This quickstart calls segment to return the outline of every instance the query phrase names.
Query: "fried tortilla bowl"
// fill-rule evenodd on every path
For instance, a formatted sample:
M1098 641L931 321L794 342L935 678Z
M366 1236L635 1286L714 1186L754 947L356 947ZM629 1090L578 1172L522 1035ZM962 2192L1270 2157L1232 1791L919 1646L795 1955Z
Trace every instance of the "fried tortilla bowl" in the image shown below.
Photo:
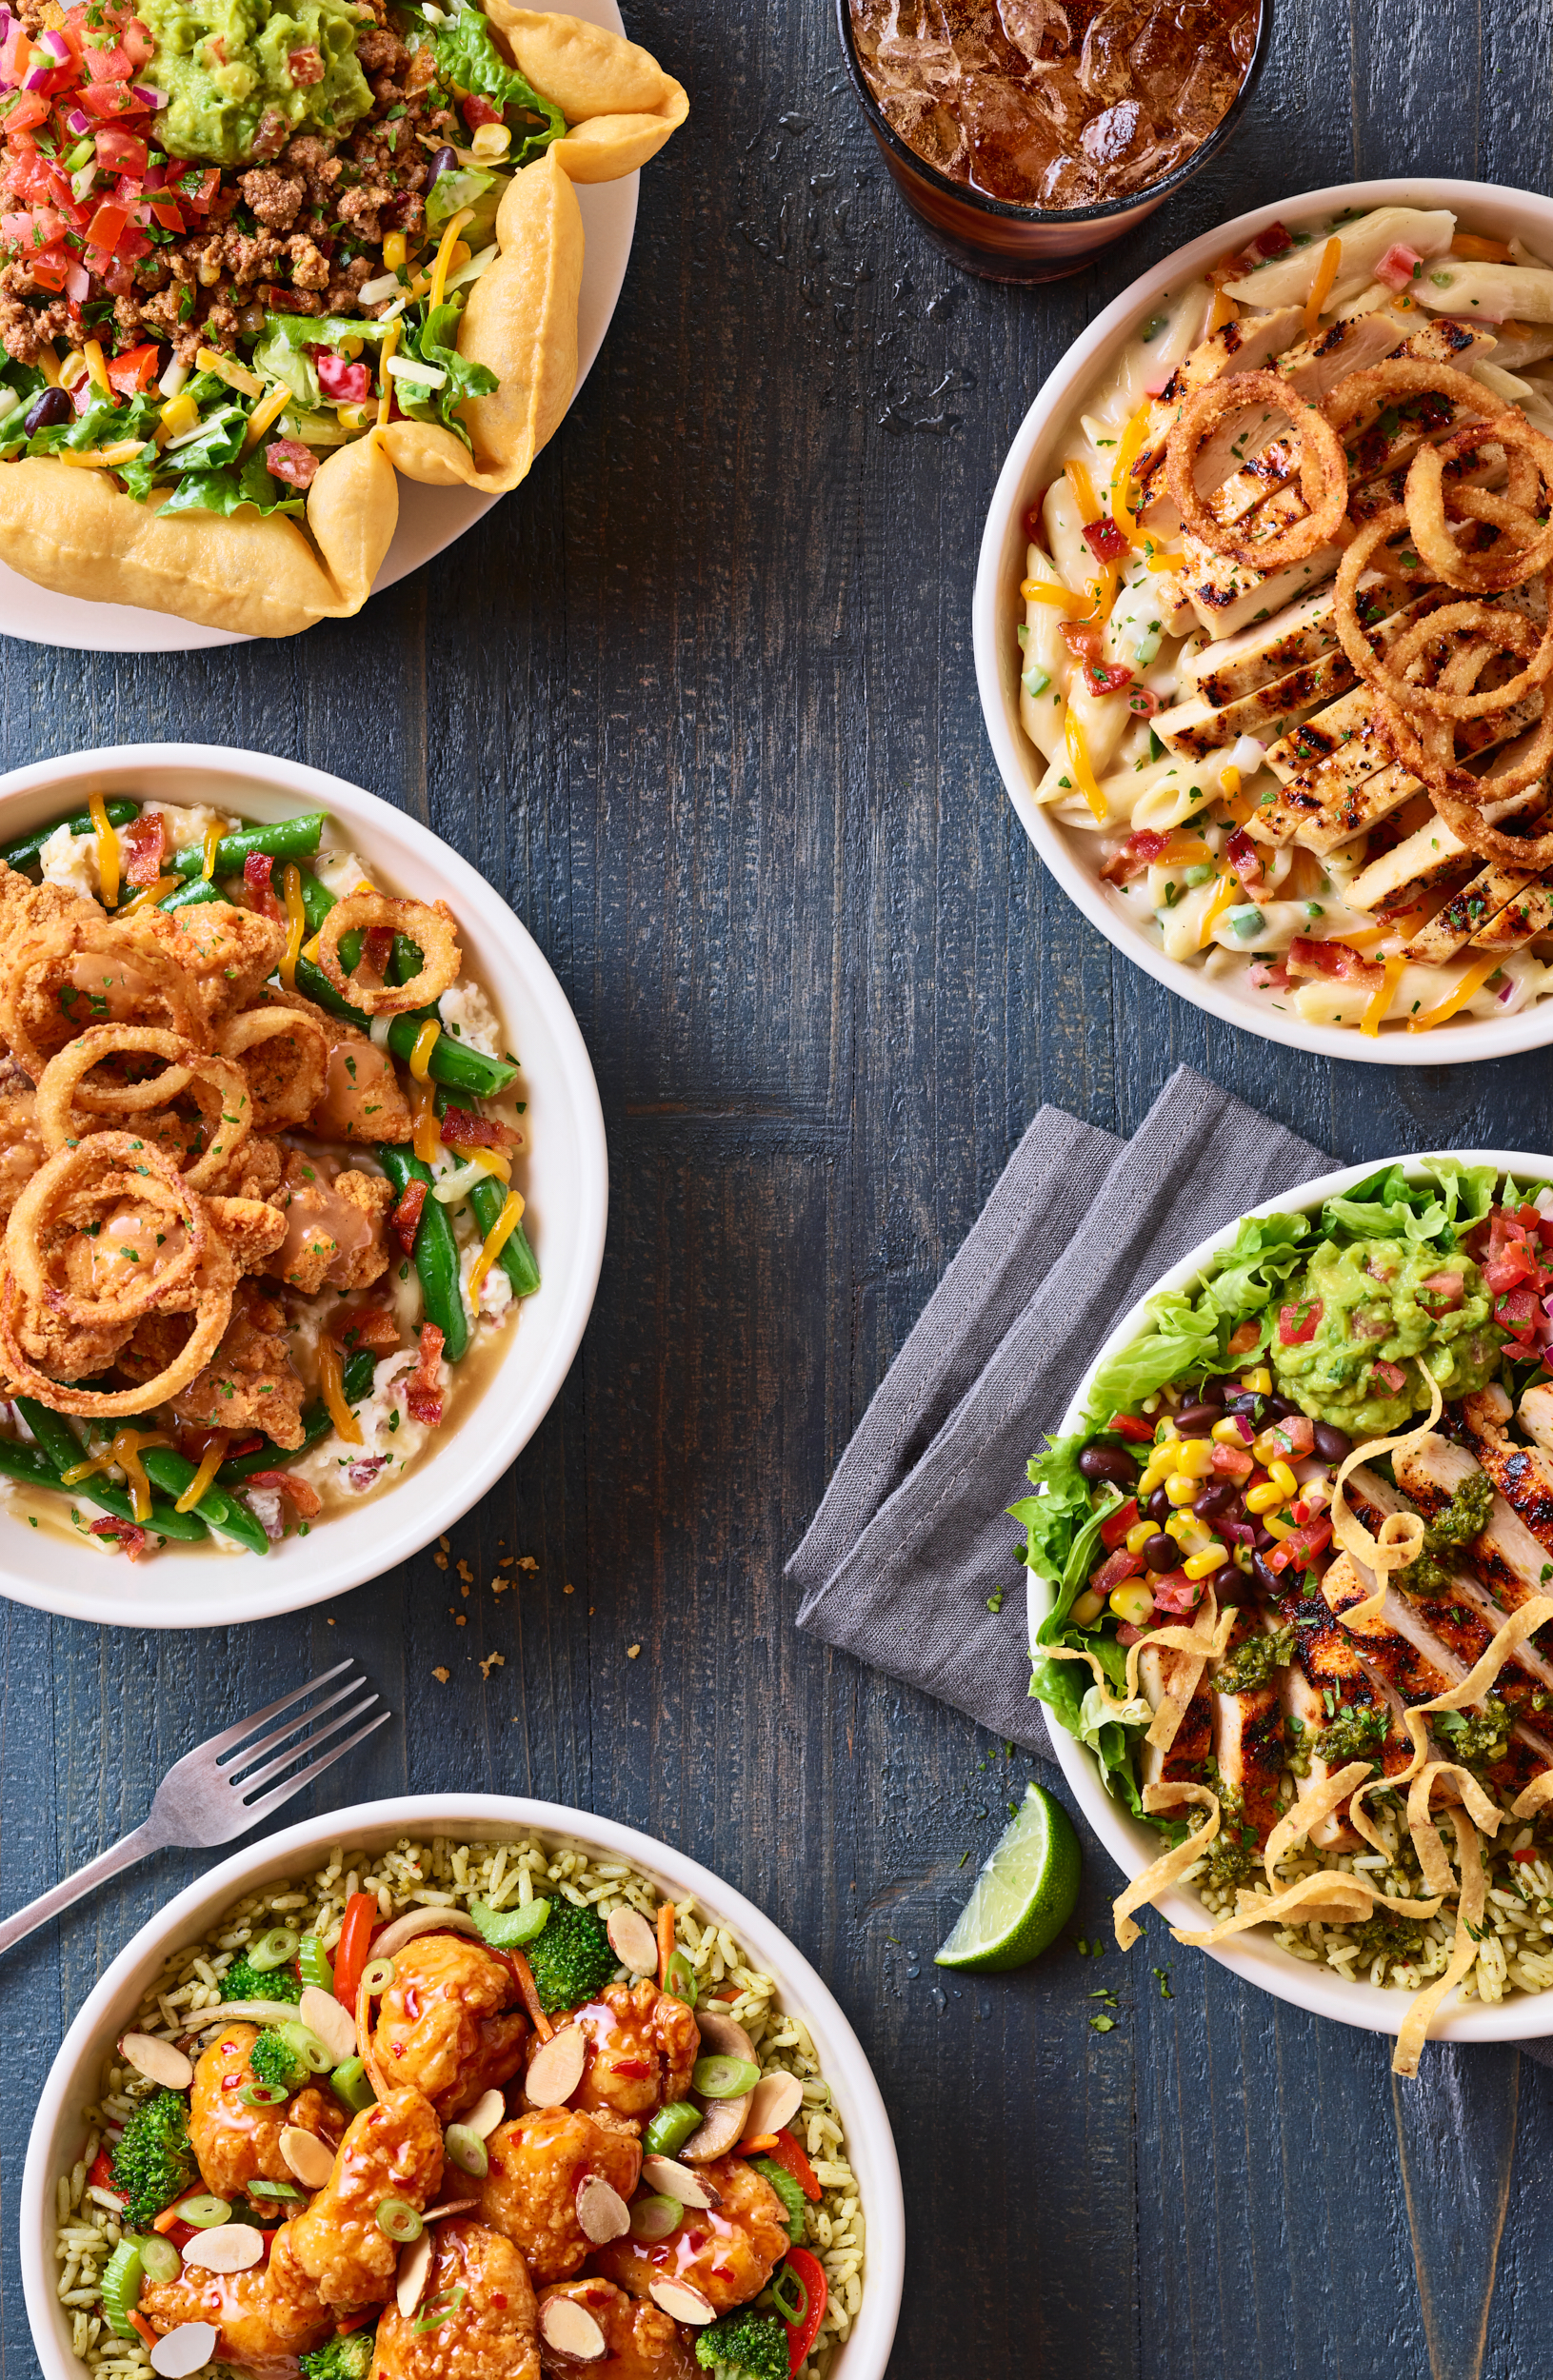
M568 131L511 180L496 218L497 259L473 286L457 339L459 355L495 374L497 388L464 407L471 448L439 425L404 418L387 422L326 456L309 488L306 530L279 514L182 512L168 520L121 490L109 471L81 469L46 455L0 465L0 563L66 597L172 614L198 625L248 636L292 636L322 619L350 617L364 605L399 524L398 479L492 497L517 487L565 416L576 386L585 232L573 186L611 182L638 171L687 117L687 95L638 44L580 18L514 8L506 0L488 0L487 19L512 64L567 116Z

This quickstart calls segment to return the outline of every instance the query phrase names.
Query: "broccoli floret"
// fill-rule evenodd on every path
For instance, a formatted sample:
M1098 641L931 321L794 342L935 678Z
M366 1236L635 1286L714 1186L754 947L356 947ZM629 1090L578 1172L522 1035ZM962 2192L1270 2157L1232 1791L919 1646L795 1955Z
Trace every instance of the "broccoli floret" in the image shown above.
M165 2089L134 2111L111 2157L111 2185L126 2198L126 2227L144 2231L156 2216L198 2181L198 2169L189 2137L187 2102L181 2093Z
M280 2032L272 2028L261 2031L249 2054L249 2065L256 2081L280 2087L289 2094L300 2089L308 2074L308 2068Z
M266 2001L294 2004L300 2002L303 1987L289 1966L261 1972L251 1966L246 1956L240 1954L234 1960L222 1983L222 2001Z
M369 2327L354 2330L345 2336L331 2339L319 2349L299 2358L300 2368L307 2380L366 2380L370 2370L374 2350L375 2330Z
M596 1994L613 1976L620 1962L609 1944L605 1927L592 1910L557 1899L541 1933L528 1945L527 1954L543 2009L548 2015L576 2006Z
M783 2320L775 2311L746 2308L720 2318L696 2333L696 2359L705 2368L727 2376L727 2380L786 2380L789 2370L788 2334Z

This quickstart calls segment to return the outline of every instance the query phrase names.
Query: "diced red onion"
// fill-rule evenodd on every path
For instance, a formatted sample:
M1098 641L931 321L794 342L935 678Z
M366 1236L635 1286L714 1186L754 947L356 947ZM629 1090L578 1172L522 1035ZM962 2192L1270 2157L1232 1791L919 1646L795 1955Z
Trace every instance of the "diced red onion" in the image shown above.
M63 33L53 29L47 29L39 35L39 47L48 52L56 64L67 64L71 55L70 46Z
M133 96L139 106L153 110L160 110L169 105L169 94L149 86L131 86Z
M1254 1523L1216 1516L1211 1523L1215 1533L1234 1543L1249 1545L1254 1545L1256 1533Z
M90 291L90 276L87 268L78 262L74 262L68 268L65 287L67 296L70 303L79 306L85 303Z
M9 7L0 6L0 48L10 41L13 29L13 20Z
M52 73L57 69L50 61L45 65L35 65L30 68L20 87L25 91L46 91Z
M68 129L77 137L83 136L93 129L92 121L84 109L77 107L70 109L67 113L65 119Z

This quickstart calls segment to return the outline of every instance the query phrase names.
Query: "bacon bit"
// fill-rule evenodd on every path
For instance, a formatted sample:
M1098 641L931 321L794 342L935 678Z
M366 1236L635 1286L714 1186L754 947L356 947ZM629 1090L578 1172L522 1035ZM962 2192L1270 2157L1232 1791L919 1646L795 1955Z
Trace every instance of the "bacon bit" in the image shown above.
M361 1492L369 1486L386 1465L388 1458L379 1456L370 1458L352 1463L347 1474L348 1483L353 1492Z
M1104 517L1083 526L1081 533L1086 545L1098 560L1104 563L1118 561L1129 552L1128 544L1113 518Z
M1145 684L1134 684L1128 693L1128 709L1134 714L1145 717L1152 717L1163 705L1163 698Z
M1289 988L1288 969L1281 962L1273 963L1264 961L1255 961L1248 969L1248 979L1253 988L1260 990L1285 990Z
M318 467L317 458L303 442L289 439L280 439L269 443L265 449L265 463L272 475L299 488L306 488L310 486Z
M1143 828L1129 835L1120 850L1101 867L1100 873L1104 881L1120 883L1133 881L1163 857L1170 842L1169 833Z
M406 1384L406 1403L413 1418L428 1428L439 1427L443 1417L444 1401L438 1376L444 1335L439 1326L426 1323L419 1334L419 1363Z
M1097 697L1123 691L1133 684L1133 673L1130 668L1120 665L1107 664L1098 661L1085 661L1083 674L1089 692Z
M504 1148L517 1144L520 1137L508 1127L495 1120L480 1117L461 1108L450 1105L440 1121L441 1137L447 1145L455 1148Z
M428 1185L417 1178L408 1182L390 1216L390 1227L408 1258L413 1255L414 1243L428 1194Z
M278 921L282 913L271 881L273 864L273 857L251 851L246 858L244 867L244 883L249 898L250 906L258 913L272 921Z
M1409 287L1424 260L1419 250L1400 241L1392 245L1373 268L1374 277L1395 291L1400 291Z
M1071 655L1077 660L1099 663L1104 631L1101 625L1091 621L1062 620L1059 624L1060 633Z
M1255 237L1247 252L1265 259L1286 253L1294 245L1293 238L1282 222L1274 222Z
M1244 887L1249 889L1261 884L1267 856L1266 852L1241 827L1230 837L1225 849L1230 868Z
M396 1353L401 1344L399 1325L389 1310L380 1305L337 1308L330 1325L331 1334L344 1348L362 1348L377 1354Z
M126 881L138 886L151 885L159 880L166 844L166 821L160 813L142 813L139 817L118 830L122 866Z
M115 1540L132 1562L148 1545L148 1532L135 1524L114 1517L105 1517L90 1524L90 1535Z
M1345 981L1374 992L1384 982L1384 966L1368 961L1349 943L1335 939L1320 940L1297 936L1291 942L1285 962L1290 977L1312 976Z
M321 1499L313 1486L288 1471L279 1469L249 1475L245 1484L251 1489L267 1489L276 1491L287 1497L294 1505L299 1517L309 1520L317 1517L322 1508Z

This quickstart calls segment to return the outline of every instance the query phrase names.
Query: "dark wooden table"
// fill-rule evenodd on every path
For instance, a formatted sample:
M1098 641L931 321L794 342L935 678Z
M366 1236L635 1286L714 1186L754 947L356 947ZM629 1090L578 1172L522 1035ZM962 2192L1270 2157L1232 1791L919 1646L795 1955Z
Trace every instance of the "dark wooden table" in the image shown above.
M874 2059L897 2128L912 2237L895 2373L928 2380L1006 2373L1528 2380L1553 2367L1553 2311L1541 2288L1553 2080L1514 2052L1430 2053L1415 2087L1393 2087L1384 2041L1290 2013L1151 1930L1132 1958L1081 1959L1069 1940L1024 1974L946 1989L929 1958L1031 1765L960 1718L796 1636L780 1571L869 1394L1042 1100L1128 1132L1178 1061L1190 1061L1346 1160L1432 1144L1553 1144L1545 1053L1478 1071L1395 1071L1302 1059L1226 1029L1157 989L1089 929L1036 864L992 769L974 694L967 609L982 516L1005 448L1044 375L1098 308L1160 253L1241 208L1358 173L1436 171L1543 188L1550 168L1549 19L1539 0L1283 0L1275 53L1233 152L1093 273L1027 294L964 280L934 257L891 192L840 71L826 0L637 0L630 25L690 87L693 119L646 181L631 275L600 366L532 479L441 562L342 625L287 644L139 661L4 645L3 763L104 743L179 736L291 754L362 782L428 823L501 885L561 973L595 1058L611 1141L612 1227L593 1325L556 1409L512 1472L456 1536L481 1584L463 1601L428 1557L315 1615L185 1637L88 1629L5 1606L0 1907L11 1908L141 1818L162 1767L214 1727L354 1651L403 1716L330 1783L330 1801L455 1786L541 1794L645 1826L705 1860L766 1906L827 1973ZM195 1865L169 1855L8 1958L0 2106L4 2372L34 2370L13 2251L16 2197L31 2109L62 2031L103 1965ZM1092 1844L1075 1934L1101 1935L1113 1877ZM501 1544L539 1565L499 1601L485 1588ZM1096 1988L1119 1994L1115 2030L1090 2031Z

